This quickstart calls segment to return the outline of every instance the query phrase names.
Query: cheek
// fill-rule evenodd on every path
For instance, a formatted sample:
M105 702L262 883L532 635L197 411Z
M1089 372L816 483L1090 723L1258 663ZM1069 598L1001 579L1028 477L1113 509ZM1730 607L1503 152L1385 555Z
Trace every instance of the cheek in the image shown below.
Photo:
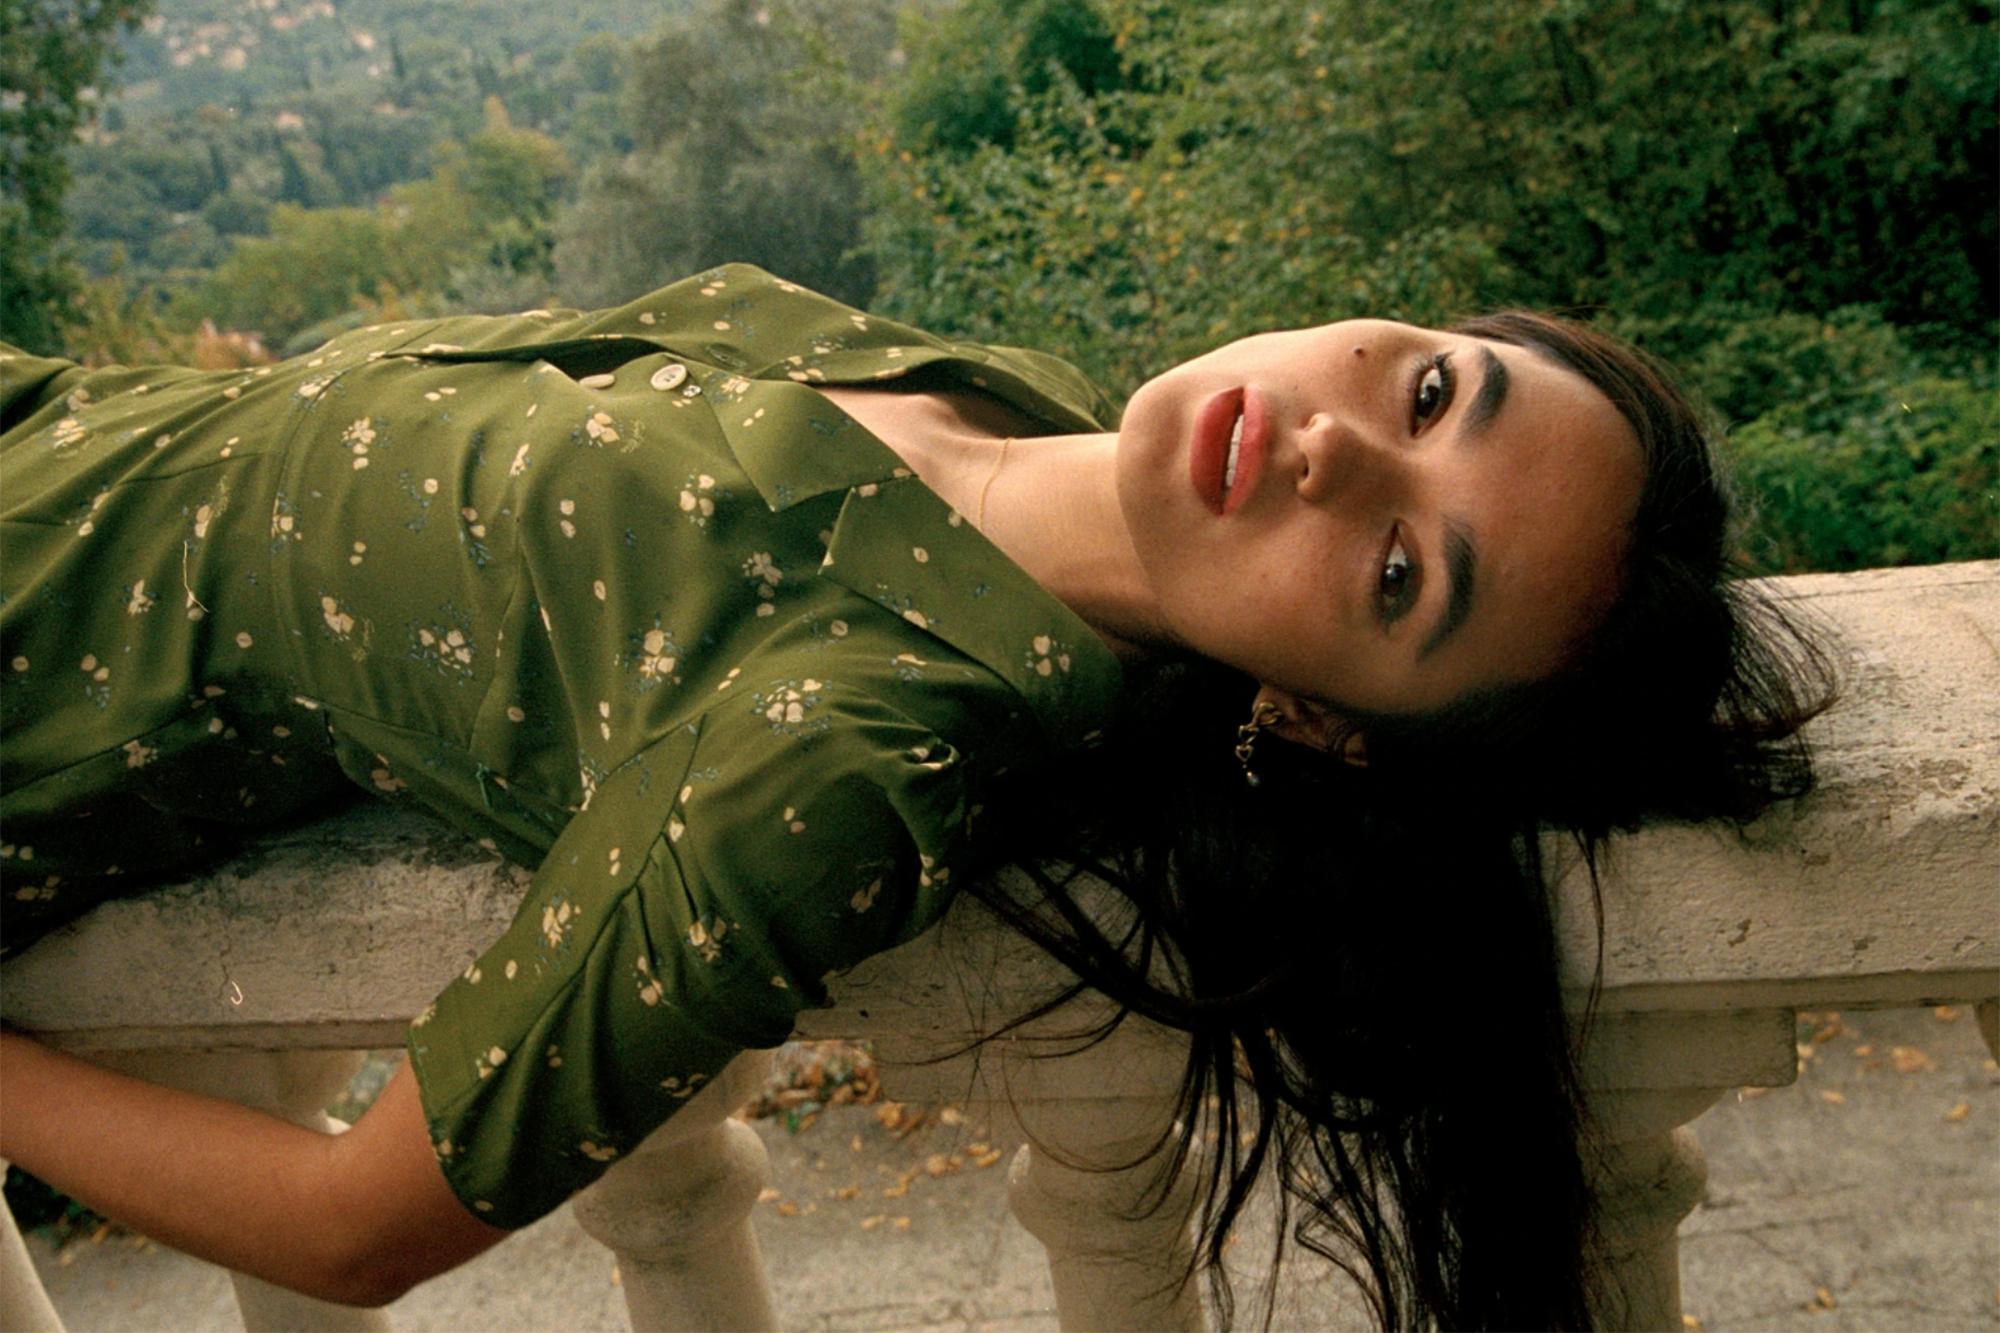
M1210 562L1189 560L1173 613L1224 649L1233 664L1292 688L1312 691L1323 684L1337 645L1337 590L1330 575L1333 566L1323 541L1304 541L1296 534L1274 534L1229 550L1226 558Z

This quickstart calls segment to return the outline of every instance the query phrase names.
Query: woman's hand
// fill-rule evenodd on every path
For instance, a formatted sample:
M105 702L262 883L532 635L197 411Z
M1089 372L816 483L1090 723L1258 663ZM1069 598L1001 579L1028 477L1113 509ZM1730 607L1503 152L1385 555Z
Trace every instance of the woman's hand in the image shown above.
M362 1118L345 1134L328 1136L225 1101L162 1087L99 1068L9 1030L0 1030L0 1155L104 1213L164 1243L210 1261L337 1304L385 1305L417 1284L477 1255L510 1233L477 1220L451 1192L433 1154L414 1078L405 1064Z

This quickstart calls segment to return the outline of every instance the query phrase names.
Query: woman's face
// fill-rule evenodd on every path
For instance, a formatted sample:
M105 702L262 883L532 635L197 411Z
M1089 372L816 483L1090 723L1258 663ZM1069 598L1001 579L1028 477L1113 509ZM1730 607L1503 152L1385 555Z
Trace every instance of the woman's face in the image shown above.
M1634 432L1605 396L1575 373L1523 347L1368 319L1256 336L1230 344L1150 380L1131 398L1119 428L1118 496L1159 621L1179 646L1250 673L1270 688L1308 700L1385 714L1430 710L1479 687L1547 676L1611 602L1642 482L1643 463Z

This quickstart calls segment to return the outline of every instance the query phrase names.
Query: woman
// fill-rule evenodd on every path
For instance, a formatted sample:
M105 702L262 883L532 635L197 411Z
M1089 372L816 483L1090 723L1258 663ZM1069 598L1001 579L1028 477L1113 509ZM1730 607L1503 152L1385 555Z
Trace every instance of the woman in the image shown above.
M1305 1210L1299 1238L1362 1275L1385 1323L1582 1324L1587 1208L1535 830L1546 821L1594 842L1645 815L1749 814L1804 775L1772 747L1815 710L1783 660L1740 631L1721 574L1723 504L1693 414L1636 356L1585 331L1523 316L1438 332L1366 320L1236 342L1142 386L1112 433L1106 400L1065 365L1026 351L950 344L733 265L595 316L449 320L361 330L285 366L221 376L0 361L5 392L4 815L9 948L145 872L211 854L222 831L307 807L347 781L424 805L540 870L514 926L412 1025L409 1063L350 1134L332 1140L95 1071L8 1034L0 1153L172 1245L335 1301L378 1302L480 1251L585 1185L742 1048L780 1042L825 975L922 930L963 882L1115 1000L1194 1034L1187 1134L1212 1091L1223 1143L1252 1142L1212 1161L1209 1258L1268 1157ZM1433 1021L1395 971L1429 960L1526 1033L1539 1073L1495 1119L1515 1153L1478 1152L1463 1089L1416 1057ZM1123 889L1135 915L1115 931L1074 911L1067 882L1082 867ZM1039 876L1027 901L979 873L1011 857Z

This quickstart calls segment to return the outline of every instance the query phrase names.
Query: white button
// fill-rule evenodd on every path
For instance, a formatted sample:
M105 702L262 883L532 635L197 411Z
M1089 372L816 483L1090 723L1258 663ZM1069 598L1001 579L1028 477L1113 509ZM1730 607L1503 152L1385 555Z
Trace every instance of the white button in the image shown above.
M668 363L656 370L650 378L651 387L658 391L669 391L681 385L687 375L687 367L678 363Z
M615 375L611 373L600 373L582 377L578 381L579 386L589 389L603 389L612 387L615 382Z

